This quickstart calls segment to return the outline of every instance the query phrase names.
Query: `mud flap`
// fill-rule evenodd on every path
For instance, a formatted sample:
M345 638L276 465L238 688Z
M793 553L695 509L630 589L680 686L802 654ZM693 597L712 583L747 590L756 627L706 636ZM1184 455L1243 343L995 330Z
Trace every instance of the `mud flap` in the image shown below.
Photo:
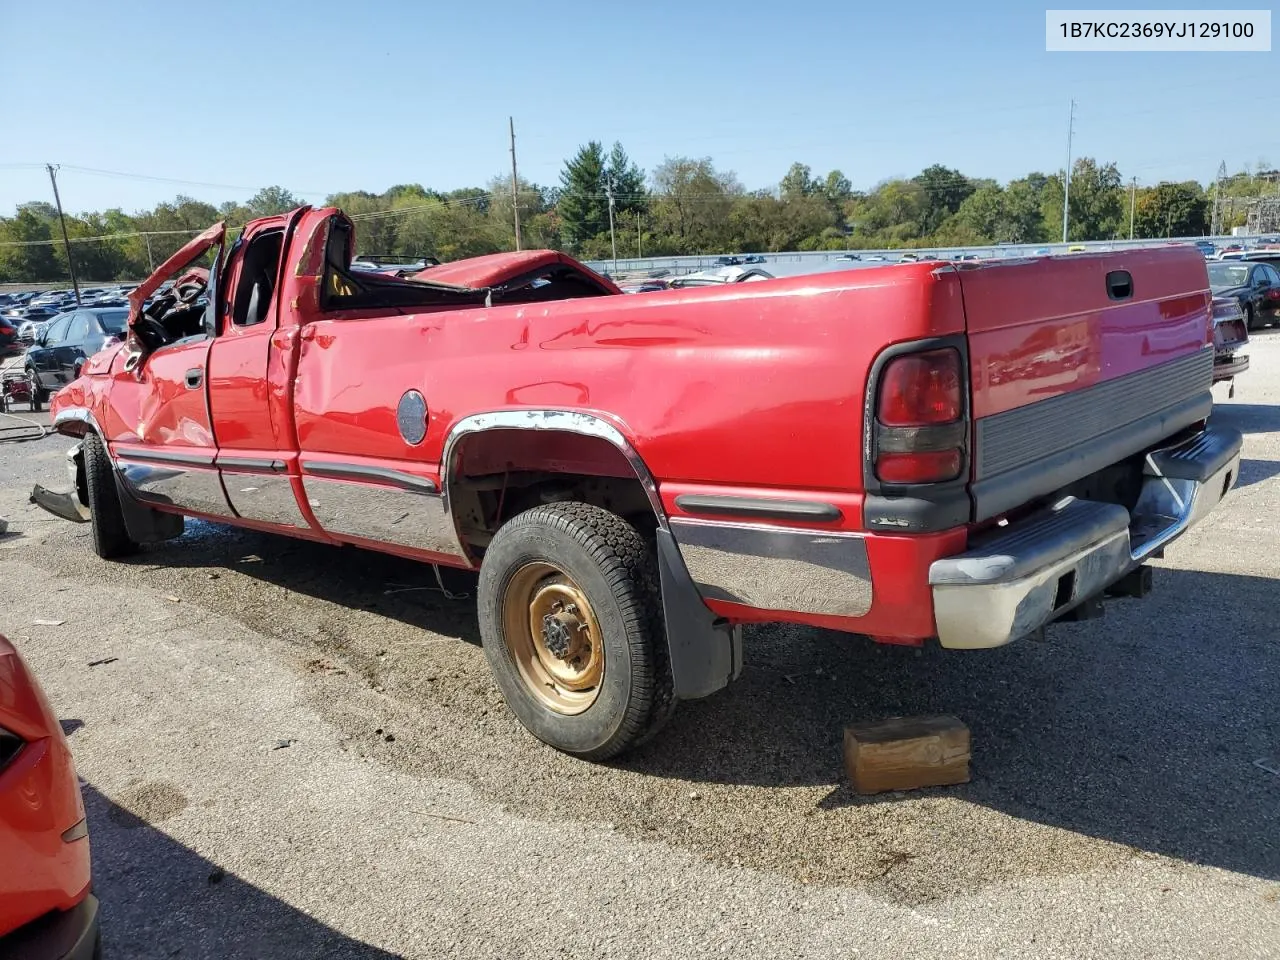
M695 586L670 531L661 528L656 531L657 549L665 622L675 694L678 699L695 699L707 696L721 689L738 677L742 666L742 629L715 615L707 608Z
M130 538L137 543L142 544L156 543L180 537L185 529L185 518L180 514L166 513L155 510L138 501L126 487L118 471L113 471L125 527Z

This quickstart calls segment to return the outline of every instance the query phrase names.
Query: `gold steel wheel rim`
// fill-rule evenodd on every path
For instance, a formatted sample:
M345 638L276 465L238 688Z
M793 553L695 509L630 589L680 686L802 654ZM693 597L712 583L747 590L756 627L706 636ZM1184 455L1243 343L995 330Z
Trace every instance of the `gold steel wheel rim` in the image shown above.
M567 715L579 714L591 706L597 698L604 673L603 639L595 613L584 591L567 573L548 561L529 562L518 569L507 585L503 599L504 642L523 682L539 701L555 712Z

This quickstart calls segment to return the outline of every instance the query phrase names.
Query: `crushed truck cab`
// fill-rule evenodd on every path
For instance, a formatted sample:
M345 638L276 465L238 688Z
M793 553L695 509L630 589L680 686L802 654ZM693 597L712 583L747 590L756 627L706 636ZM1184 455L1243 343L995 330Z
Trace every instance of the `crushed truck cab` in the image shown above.
M741 626L762 621L798 622L897 643L989 648L1037 632L1052 621L1097 614L1104 595L1142 595L1151 581L1144 563L1209 512L1237 478L1240 434L1209 425L1214 354L1210 295L1203 261L1194 247L995 261L903 263L744 284L623 295L611 280L552 250L500 254L429 267L407 278L352 269L354 227L338 209L303 209L248 224L231 245L219 224L191 242L134 293L127 341L94 357L52 401L55 428L81 441L69 458L69 490L37 489L32 498L64 518L92 523L95 549L105 558L178 535L187 516L477 571L480 632L497 684L532 734L571 754L602 760L650 737L681 700L713 694L741 671Z

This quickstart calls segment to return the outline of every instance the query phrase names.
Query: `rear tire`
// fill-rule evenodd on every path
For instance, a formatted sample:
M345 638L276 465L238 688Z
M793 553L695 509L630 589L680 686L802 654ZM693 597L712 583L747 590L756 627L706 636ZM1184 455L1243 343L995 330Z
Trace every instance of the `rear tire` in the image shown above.
M135 553L139 546L129 535L125 525L113 468L102 440L96 433L86 433L83 444L86 487L90 511L93 549L100 558L111 559Z
M509 706L531 734L556 749L588 760L606 760L648 739L670 717L675 705L663 619L657 564L652 548L634 527L608 510L579 501L541 505L517 515L499 529L486 551L479 578L478 601L481 638L493 675Z

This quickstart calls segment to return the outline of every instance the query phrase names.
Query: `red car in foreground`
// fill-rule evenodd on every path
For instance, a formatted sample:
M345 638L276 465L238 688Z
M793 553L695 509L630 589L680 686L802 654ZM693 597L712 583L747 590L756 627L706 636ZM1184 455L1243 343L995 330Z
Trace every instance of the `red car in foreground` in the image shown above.
M57 718L20 656L6 639L0 635L0 960L89 960L100 956L97 901L91 892L90 854L85 812L73 760Z

